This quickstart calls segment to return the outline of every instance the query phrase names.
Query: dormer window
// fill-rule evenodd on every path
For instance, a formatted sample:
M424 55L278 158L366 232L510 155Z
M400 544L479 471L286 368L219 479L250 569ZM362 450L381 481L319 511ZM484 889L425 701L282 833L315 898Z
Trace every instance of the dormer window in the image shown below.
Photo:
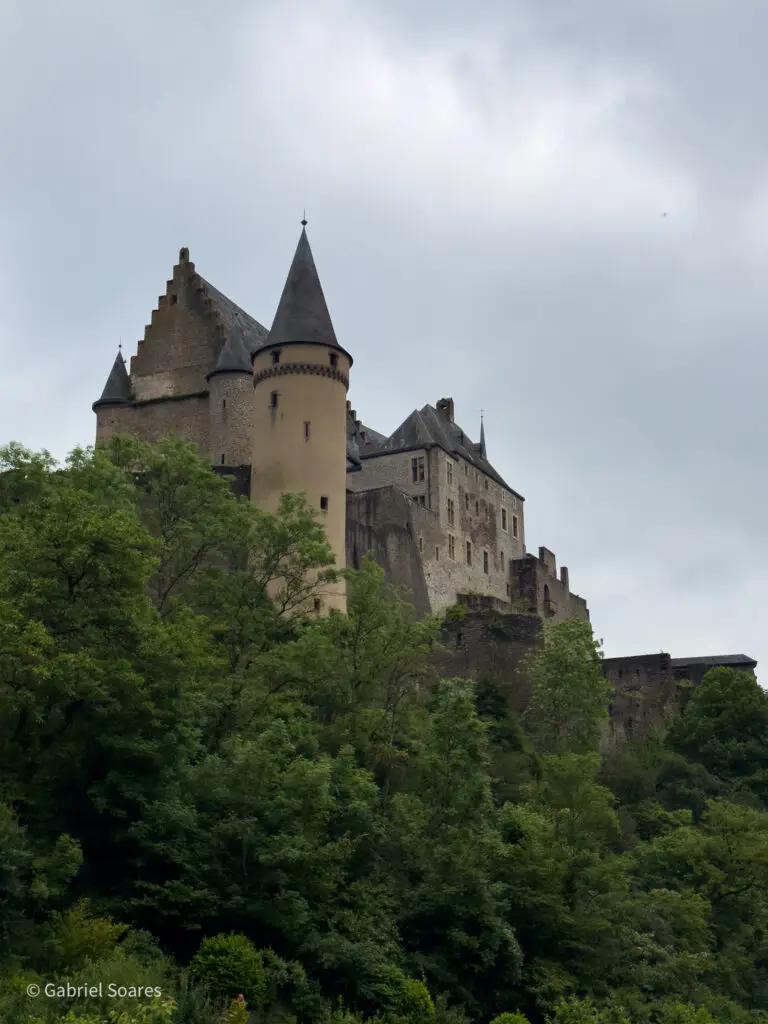
M280 350L273 350L271 354L273 364L278 364L280 360Z
M329 353L330 365L332 368L336 368L338 364L338 355L335 353Z

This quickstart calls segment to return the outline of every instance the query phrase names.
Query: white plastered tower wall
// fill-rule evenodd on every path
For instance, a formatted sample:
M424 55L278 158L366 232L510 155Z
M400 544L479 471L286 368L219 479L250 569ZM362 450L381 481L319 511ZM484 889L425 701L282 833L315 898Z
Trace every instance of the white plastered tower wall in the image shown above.
M337 343L306 234L303 230L269 337L253 358L254 409L253 418L254 441L251 462L251 500L266 511L276 512L283 494L304 493L322 521L338 569L346 568L347 396L352 358ZM343 579L322 586L315 595L321 603L314 608L323 615L331 610L346 611L346 587Z

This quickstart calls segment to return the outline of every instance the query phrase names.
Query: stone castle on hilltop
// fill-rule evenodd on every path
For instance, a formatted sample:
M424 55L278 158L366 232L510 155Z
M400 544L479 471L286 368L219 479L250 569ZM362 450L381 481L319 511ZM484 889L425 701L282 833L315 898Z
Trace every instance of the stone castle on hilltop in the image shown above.
M541 546L538 556L526 552L524 498L500 476L488 459L483 425L475 443L455 421L453 400L446 397L409 414L389 437L363 425L347 399L353 357L337 340L306 233L304 223L272 325L269 330L200 276L184 248L128 368L119 351L100 398L94 403L98 444L119 433L151 442L173 435L194 443L216 471L234 477L238 489L265 510L275 510L283 492L305 492L322 517L337 565L356 568L369 551L384 568L387 580L408 589L419 612L440 612L457 603L500 611L525 611L555 622L572 616L589 617L585 600L571 593L567 568L557 571L554 553ZM318 612L346 608L343 583L329 586L315 603Z
M366 552L374 555L389 582L407 588L419 613L439 613L458 603L469 607L466 616L444 621L441 661L444 671L477 679L489 675L513 681L522 655L538 642L542 622L589 616L586 601L570 592L568 569L557 571L554 553L540 546L537 556L526 551L524 499L489 462L483 425L477 443L455 422L454 401L446 397L409 414L389 437L363 425L347 399L353 356L337 340L303 223L303 230L269 331L199 275L184 248L128 368L119 351L99 401L94 403L98 443L123 433L151 443L172 435L195 444L216 471L234 479L234 487L266 510L275 511L282 494L304 492L322 517L337 565L358 568ZM683 659L657 654L603 660L603 671L615 690L608 743L647 733L682 703L707 669L725 664L754 674L756 661L744 655ZM330 586L314 601L317 614L347 607L343 583ZM518 679L517 700L525 700L526 682Z

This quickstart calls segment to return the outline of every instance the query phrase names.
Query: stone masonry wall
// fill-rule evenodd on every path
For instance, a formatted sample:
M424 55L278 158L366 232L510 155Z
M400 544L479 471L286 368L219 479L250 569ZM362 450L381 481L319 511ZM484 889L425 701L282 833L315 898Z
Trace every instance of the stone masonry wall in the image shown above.
M590 619L586 601L582 598L570 592L568 569L562 566L560 577L557 576L556 560L554 553L541 546L538 558L532 554L513 560L511 567L512 593L514 598L525 602L529 609L537 612L543 619L556 623L572 617Z
M185 397L180 399L168 399L127 406L105 406L97 408L97 443L103 443L117 434L126 434L153 445L165 437L174 436L195 444L201 454L207 456L209 451L209 419L208 396L206 392L201 395Z
M509 687L513 709L519 714L525 709L530 698L530 685L519 670L521 659L537 645L542 623L537 616L470 611L460 618L446 622L441 631L441 648L436 650L432 657L433 663L444 678L459 677L478 681L484 678L492 677Z
M428 534L429 521L425 510L417 507L400 491L392 487L382 487L347 495L346 544L346 565L351 568L359 568L365 555L370 553L383 568L387 582L406 589L419 615L429 614L430 606L422 561L419 555L418 536Z
M435 529L429 529L423 540L423 570L433 612L440 612L455 604L459 593L475 593L492 596L503 602L510 601L509 561L524 553L522 502L474 469L433 446L429 450L421 449L372 457L363 460L361 472L350 475L348 487L356 491L393 485L433 512ZM506 531L501 528L501 507L506 511ZM467 542L471 544L471 564L467 558ZM517 536L513 534L513 514L516 520ZM415 481L413 472L413 460L417 460Z
M251 465L255 438L254 411L255 400L252 376L247 374L223 373L214 375L210 380L209 412L210 416L210 457L212 465L240 466Z
M206 375L214 364L224 338L215 318L211 301L206 298L186 249L182 249L171 280L167 282L166 293L160 296L143 339L138 342L137 354L130 361L130 375L137 401L197 393L207 389Z

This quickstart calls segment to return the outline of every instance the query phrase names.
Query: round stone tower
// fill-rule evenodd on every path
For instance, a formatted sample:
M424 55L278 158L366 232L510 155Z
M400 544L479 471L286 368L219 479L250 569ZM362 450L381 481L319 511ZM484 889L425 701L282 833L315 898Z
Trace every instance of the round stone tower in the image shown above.
M347 391L352 357L338 345L303 223L302 232L268 339L253 355L254 419L254 444L252 458L251 499L266 511L275 511L283 493L305 493L322 521L338 568L345 568L346 502ZM314 610L323 615L332 609L346 611L346 595L344 581L324 586L314 599Z

